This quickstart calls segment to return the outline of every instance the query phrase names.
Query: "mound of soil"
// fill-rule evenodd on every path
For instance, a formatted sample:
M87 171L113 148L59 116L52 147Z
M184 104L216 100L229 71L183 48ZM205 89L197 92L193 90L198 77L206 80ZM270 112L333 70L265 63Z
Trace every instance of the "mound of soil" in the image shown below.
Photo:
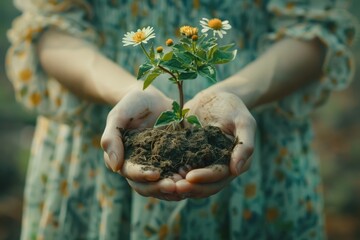
M229 164L231 154L234 144L228 137L226 137L218 127L209 126L202 128L189 128L177 130L169 130L156 128L139 130L128 130L120 129L125 149L125 160L144 165L148 168L161 168L161 177L164 178L178 172L180 168L189 165L192 169L204 167L215 164Z

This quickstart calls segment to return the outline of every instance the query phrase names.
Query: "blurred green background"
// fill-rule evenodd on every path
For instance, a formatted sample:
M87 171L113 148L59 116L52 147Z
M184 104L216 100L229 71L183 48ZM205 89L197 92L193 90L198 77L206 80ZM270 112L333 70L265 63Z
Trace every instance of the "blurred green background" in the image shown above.
M360 103L359 99L360 89L360 39L352 49L357 61L357 70L354 80L348 89L333 94L326 105L317 110L313 115L316 138L314 146L321 160L324 185L326 218L326 228L329 239L360 239ZM21 223L22 199L27 163L35 121L35 116L27 111L15 101L12 88L4 72L4 57L9 44L6 38L6 30L10 27L12 19L20 13L13 6L11 0L0 0L0 7L0 239L18 239ZM360 16L360 1L353 1L350 10L359 20Z

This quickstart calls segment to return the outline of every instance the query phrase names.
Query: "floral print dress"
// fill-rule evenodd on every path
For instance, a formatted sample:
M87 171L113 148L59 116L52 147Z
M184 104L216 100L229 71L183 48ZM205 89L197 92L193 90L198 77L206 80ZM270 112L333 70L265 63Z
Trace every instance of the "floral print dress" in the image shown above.
M243 0L230 1L214 0L42 0L15 0L16 6L22 11L22 15L16 19L8 35L12 45L7 54L7 73L14 86L17 99L39 114L29 164L25 193L22 239L226 239L324 239L323 213L318 163L310 146L313 135L309 121L309 115L314 108L324 102L332 90L338 90L347 86L353 75L354 63L348 48L355 36L354 18L346 12L344 1L326 0L313 1L307 0L259 0L255 1ZM148 26L155 26L157 45L163 44L167 38L176 36L180 25L196 25L202 17L228 19L233 27L227 34L226 41L236 42L238 53L236 60L218 69L218 79L222 80L238 71L273 43L286 37L305 39L319 38L327 48L326 58L323 68L323 75L312 84L281 100L253 110L258 126L255 151L250 170L233 180L230 185L217 194L206 199L189 199L178 202L169 202L151 198L145 198L132 191L123 177L108 170L103 163L103 154L99 142L110 106L94 104L78 98L45 73L39 64L36 47L40 34L50 28L56 28L95 44L103 54L134 74L145 58L137 48L123 47L121 40L125 32ZM187 100L202 89L208 87L210 83L203 79L184 84ZM155 81L156 86L170 96L176 98L176 88L160 79Z

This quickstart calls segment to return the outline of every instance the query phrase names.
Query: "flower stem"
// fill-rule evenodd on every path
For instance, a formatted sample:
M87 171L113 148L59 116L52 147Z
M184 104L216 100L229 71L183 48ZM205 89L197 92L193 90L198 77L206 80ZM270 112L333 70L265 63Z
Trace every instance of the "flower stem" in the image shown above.
M150 56L144 47L142 43L140 43L140 45L144 53L150 61L151 63L152 61L152 60Z
M169 75L175 79L178 87L179 96L180 114L181 118L183 118L182 114L184 105L184 101L183 86L183 82L178 80L178 78L170 71L159 64L158 67L165 72L169 74ZM185 127L183 119L180 122L181 129Z
M183 118L184 116L182 115L184 103L183 86L183 82L181 81L177 81L177 83L179 94L179 100L180 104L179 102L180 108L180 115L182 119L180 122L180 124L181 128L182 128L186 127L184 125L184 118Z

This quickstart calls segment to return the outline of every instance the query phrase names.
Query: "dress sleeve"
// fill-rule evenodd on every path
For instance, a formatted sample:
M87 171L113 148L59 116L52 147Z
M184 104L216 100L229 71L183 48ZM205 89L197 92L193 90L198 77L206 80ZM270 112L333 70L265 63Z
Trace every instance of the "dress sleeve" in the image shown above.
M275 42L287 37L308 40L317 38L323 43L326 48L326 54L322 76L311 84L278 102L278 110L290 117L301 117L306 116L315 108L325 102L331 91L343 89L348 86L353 77L355 67L354 60L349 48L356 38L357 30L359 26L355 18L346 9L347 4L346 1L324 0L311 1L307 0L270 0L267 6L271 19L272 32L266 35L263 41L260 42L260 48L263 49Z
M7 74L14 87L17 100L23 104L28 108L35 111L39 114L56 120L68 122L78 120L84 110L89 103L76 96L63 87L63 86L44 72L39 62L37 54L37 42L41 34L49 28L55 28L91 42L96 42L96 34L88 19L91 13L89 5L83 0L15 0L14 2L17 8L21 10L22 14L14 20L12 27L8 32L8 38L11 45L7 53L6 66Z

